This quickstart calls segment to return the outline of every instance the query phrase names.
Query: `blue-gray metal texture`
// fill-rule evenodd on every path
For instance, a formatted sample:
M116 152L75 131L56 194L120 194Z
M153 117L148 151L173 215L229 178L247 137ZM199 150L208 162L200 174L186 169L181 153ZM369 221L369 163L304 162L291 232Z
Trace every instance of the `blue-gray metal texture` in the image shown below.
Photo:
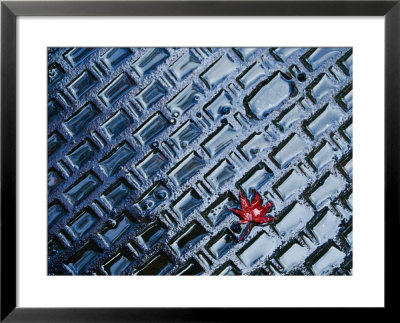
M352 48L48 48L48 275L352 275ZM240 207L238 199L239 189L251 200L255 189L263 198L263 202L273 201L275 207L268 215L276 218L271 224L255 226L243 242L236 242L239 234L233 224L240 219L227 209Z

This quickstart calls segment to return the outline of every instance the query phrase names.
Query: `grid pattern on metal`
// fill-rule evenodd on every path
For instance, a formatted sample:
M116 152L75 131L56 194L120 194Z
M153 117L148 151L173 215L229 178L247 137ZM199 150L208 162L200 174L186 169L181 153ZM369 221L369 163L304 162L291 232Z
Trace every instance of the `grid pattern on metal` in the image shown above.
M352 48L48 48L48 275L348 275L352 275ZM251 200L255 190L267 201L274 203L272 224L255 226L243 242L237 242L239 234L232 224L239 219L227 208L239 207L239 189Z

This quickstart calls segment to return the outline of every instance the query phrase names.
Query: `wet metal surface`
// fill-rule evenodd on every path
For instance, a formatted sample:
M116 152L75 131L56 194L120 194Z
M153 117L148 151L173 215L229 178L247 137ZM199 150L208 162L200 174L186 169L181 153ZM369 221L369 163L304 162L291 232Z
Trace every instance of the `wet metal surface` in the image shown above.
M352 275L352 50L348 48L48 48L48 275ZM268 215L276 218L272 223L254 226L243 242L236 242L241 233L233 224L240 219L227 208L239 208L239 189L251 200L256 189L265 203L272 200L275 206Z

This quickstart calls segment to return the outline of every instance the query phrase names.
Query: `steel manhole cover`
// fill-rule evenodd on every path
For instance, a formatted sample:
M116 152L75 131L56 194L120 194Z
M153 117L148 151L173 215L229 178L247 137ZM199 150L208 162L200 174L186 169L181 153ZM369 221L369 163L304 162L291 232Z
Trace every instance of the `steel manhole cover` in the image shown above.
M48 48L48 275L352 275L352 50L348 48ZM253 225L248 234L238 241L246 229L246 224L235 224L241 218L229 209L241 209L239 191L255 206L260 195L260 206L272 202L272 207L265 215L274 218L271 222Z

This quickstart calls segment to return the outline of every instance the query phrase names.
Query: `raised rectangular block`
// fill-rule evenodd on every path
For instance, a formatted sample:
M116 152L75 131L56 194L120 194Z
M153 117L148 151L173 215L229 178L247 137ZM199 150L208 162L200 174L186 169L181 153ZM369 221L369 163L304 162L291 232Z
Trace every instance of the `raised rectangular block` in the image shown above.
M201 89L195 84L191 83L182 90L174 97L167 103L167 107L171 113L171 114L176 115L182 115L188 111L194 106L196 105L199 100L202 93L203 93Z
M109 84L102 90L100 92L98 96L106 106L110 106L114 103L130 90L132 87L136 85L132 78L125 73L122 73L117 77Z
M343 261L345 257L345 253L339 250L336 247L332 246L312 265L313 272L317 275L327 275L331 270L340 265Z
M67 263L67 265L75 275L82 275L90 265L93 260L102 252L96 245L93 241L90 241L71 257Z
M94 120L100 113L99 109L91 102L89 102L77 111L70 117L64 122L69 132L73 135L78 135L91 124Z
M277 48L269 50L274 57L275 58L282 61L285 61L297 52L303 49L300 47L280 47L282 48Z
M202 131L200 127L193 121L192 120L188 120L181 126L170 135L170 137L177 147L183 149L185 148L193 142L197 138L201 135Z
M172 264L168 256L162 251L160 251L154 256L135 272L135 275L164 275L171 269L172 265Z
M334 237L337 233L336 231L341 221L340 218L335 215L329 210L327 210L327 211L312 228L312 231L320 243L324 242L330 238Z
M136 164L136 169L145 177L151 177L166 166L168 162L168 159L158 150L152 150L149 154Z
M244 191L245 195L249 198L251 196L253 189L259 192L262 187L271 179L273 175L272 171L265 163L261 162L255 166L239 180L236 184L236 186Z
M105 263L103 267L105 271L106 271L108 275L114 275L112 276L118 275L122 275L124 271L128 268L131 263L131 261L128 256L125 255L121 252L118 253L112 258L106 263Z
M258 50L259 48L244 47L242 48L235 48L233 49L238 56L244 61L246 60Z
M57 132L54 132L49 136L48 141L48 157L49 157L59 150L66 142L64 138Z
M137 237L138 241L139 241L147 248L151 248L166 234L167 230L165 226L162 222L158 221L155 221L146 226L145 230L140 233Z
M102 130L104 131L109 139L114 139L120 134L130 125L131 121L131 119L124 110L120 110L101 125Z
M133 224L132 220L128 217L127 213L122 213L116 220L114 225L111 227L106 227L101 233L101 235L106 242L110 245L113 245L119 238L130 229Z
M301 57L301 60L306 67L311 71L318 69L321 66L328 60L338 56L341 52L341 49L337 48L326 47L324 48L318 48L312 49L305 54Z
M291 196L296 194L300 194L307 184L307 178L303 175L302 175L297 172L292 170L280 182L276 187L276 191L282 199L282 200L286 200L290 198Z
M56 201L52 203L51 203L48 208L48 223L49 229L62 218L67 214L67 211L63 205L57 201Z
M169 52L164 48L151 48L153 49L148 49L145 54L140 57L133 65L133 69L137 72L139 76L143 76L149 73L155 69L163 62L169 57Z
M297 92L295 85L286 78L281 72L277 72L270 77L265 81L259 84L244 100L244 104L247 112L260 120L279 107L291 97L293 93Z
M157 112L148 119L138 128L133 132L133 136L138 140L140 144L144 145L148 143L149 141L153 139L167 128L170 124L168 120L164 116L161 112Z
M319 147L317 151L313 153L309 159L310 160L310 164L313 168L319 172L321 170L333 160L335 156L335 154L330 144L326 142L320 147Z
M48 122L50 123L60 117L64 111L64 110L60 105L55 99L50 99L48 102Z
M352 84L351 84L347 86L335 97L337 103L342 107L344 111L348 111L352 109L353 105L353 99Z
M63 182L63 178L61 176L58 171L57 171L53 168L48 171L48 190L50 194L54 189L55 189Z
M85 70L85 71L69 84L68 83L67 88L70 93L74 98L78 100L92 88L96 85L98 81L97 80L94 76L89 70Z
M156 208L167 200L171 195L170 190L161 182L157 182L147 191L135 202L134 206L142 216L147 216L153 212Z
M191 152L190 154L183 159L173 168L167 173L168 177L177 185L181 185L191 178L203 168L205 163L203 159L195 152Z
M238 149L247 160L250 161L257 157L258 154L262 151L270 147L272 145L271 144L266 137L264 133L258 132L260 133L254 133L252 134L241 143L238 147Z
M306 90L308 97L315 103L319 102L329 95L333 94L336 88L336 85L326 74L322 74L308 86Z
M353 70L353 60L352 49L351 49L344 54L337 62L338 66L342 69L345 74L349 76L352 74Z
M309 197L311 202L314 207L318 208L322 204L328 199L332 199L336 195L342 190L344 185L341 180L332 174L328 174L325 178L320 181L317 186L312 192Z
M264 69L260 63L254 63L237 77L237 81L243 89L247 88L261 78L266 76L267 71L265 70Z
M125 141L111 151L107 156L102 159L99 163L100 167L108 177L114 174L131 159L134 157L135 153L134 149Z
M230 191L228 191L221 195L202 212L202 216L206 219L209 224L213 226L217 226L229 216L233 214L228 208L238 208L238 202Z
M216 120L220 118L225 115L229 114L231 109L232 109L232 105L231 98L230 98L225 90L221 90L213 99L204 106L204 111L210 116L212 120Z
M185 265L178 269L175 273L176 276L186 275L193 276L202 275L204 272L203 268L200 266L198 262L192 259L185 264Z
M116 68L126 60L130 57L132 56L132 51L128 48L111 48L105 53L100 58L104 65L110 70L112 70Z
M307 148L307 144L304 139L299 136L297 133L288 138L290 138L283 146L275 150L275 153L273 154L273 158L277 163L281 169L285 168L287 166L300 154Z
M226 54L222 56L200 75L200 79L205 83L208 88L214 88L220 83L226 79L230 74L236 70L237 66L233 59Z
M120 179L122 180L119 180L110 187L101 195L101 199L106 203L109 208L109 209L113 210L115 208L128 197L132 189L131 188L126 182L124 179Z
M291 270L294 266L302 262L308 254L308 250L307 247L301 246L301 245L297 243L293 243L291 247L282 255L279 257L279 261L283 268L287 271Z
M353 129L352 122L346 126L343 130L343 132L347 140L351 142L353 137Z
M184 254L190 249L194 247L198 242L205 237L207 233L205 229L197 222L192 222L179 232L178 235L173 238L169 244L171 248L178 256L182 256Z
M254 116L260 120L279 107L297 92L296 87L293 82L290 81L280 72L274 74L265 81L261 83L245 98L243 102L246 108L247 112Z
M172 203L171 207L175 214L179 217L181 221L185 220L190 214L202 204L202 199L198 193L197 192L197 191L192 188L190 188L190 189L177 198L177 200Z
M313 217L314 213L312 210L304 205L297 203L295 203L279 222L275 226L275 227L281 236L287 235L297 231L304 227L309 220Z
M303 107L298 103L289 108L289 109L284 111L278 118L274 120L274 122L281 130L286 131L293 125L304 118L306 114Z
M97 149L92 142L88 139L86 139L67 154L66 156L73 166L74 166L79 169L91 159L97 151Z
M220 259L221 258L233 247L234 247L237 242L237 238L233 235L231 231L225 228L213 238L211 239L209 243L207 243L206 248L211 255L216 259Z
M224 276L230 276L241 275L241 273L239 269L230 261L229 261L223 265L214 272L213 275Z
M90 172L80 178L65 191L64 194L69 201L73 205L77 205L89 196L97 187L101 185L101 181L98 176Z
M73 48L65 53L64 57L67 61L72 67L75 67L79 65L95 51L95 48L89 48L79 47L77 48Z
M87 233L94 228L99 221L99 218L89 209L87 209L79 215L73 220L68 224L69 227L76 237L80 239Z
M246 267L250 267L256 263L260 259L272 254L276 246L277 242L275 239L267 235L267 234L263 232L248 242L246 246L241 249L237 254L238 258L241 260Z
M169 70L173 76L174 76L177 81L181 81L183 79L197 68L201 63L199 59L193 54L191 50L189 50L189 51L185 53L174 62L169 69Z
M343 171L344 171L348 178L352 178L353 176L353 165L352 158L348 158L350 159L345 160L342 166Z
M201 145L206 153L212 158L224 150L228 145L232 143L237 135L238 135L233 126L228 123L222 123L214 132L201 143Z
M205 177L206 181L215 189L218 189L226 183L228 183L236 174L235 169L234 171L234 166L225 159L224 159L217 165L206 174Z
M136 100L144 110L149 108L156 103L163 97L167 94L166 90L158 80L154 80L138 93L135 97Z
M315 138L323 133L327 130L331 128L341 120L345 115L338 107L334 107L331 103L326 105L326 106L316 113L314 117L306 124L306 128L312 136L314 138Z

